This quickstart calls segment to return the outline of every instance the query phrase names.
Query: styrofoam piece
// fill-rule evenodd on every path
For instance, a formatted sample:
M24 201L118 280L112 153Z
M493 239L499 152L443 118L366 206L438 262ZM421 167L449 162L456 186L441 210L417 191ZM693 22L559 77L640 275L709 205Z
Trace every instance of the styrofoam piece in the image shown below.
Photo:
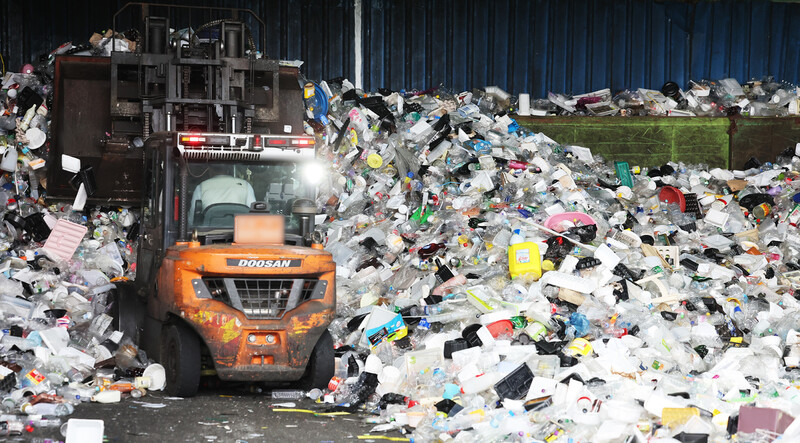
M68 420L67 424L66 439L66 443L102 443L104 434L104 420L78 419L72 418Z
M55 227L51 232L43 248L47 254L52 256L61 260L69 260L72 256L81 242L88 228L85 226L74 223L64 219L59 219Z
M62 169L65 171L73 173L78 173L81 168L81 160L78 158L64 154L63 153L61 157Z
M589 294L597 289L597 283L590 279L554 271L550 271L545 273L539 281L544 285L551 285L568 289L585 294Z
M604 243L598 247L594 253L594 257L600 260L606 268L612 269L620 263L621 259L615 252Z

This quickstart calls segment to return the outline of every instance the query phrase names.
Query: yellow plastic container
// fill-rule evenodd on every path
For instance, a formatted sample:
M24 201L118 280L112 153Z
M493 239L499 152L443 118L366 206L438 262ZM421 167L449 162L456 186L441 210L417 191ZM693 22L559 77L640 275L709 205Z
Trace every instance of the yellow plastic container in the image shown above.
M541 258L537 244L533 242L520 242L509 246L508 253L509 270L512 279L521 274L530 273L535 274L537 279L541 277L542 273L541 264Z

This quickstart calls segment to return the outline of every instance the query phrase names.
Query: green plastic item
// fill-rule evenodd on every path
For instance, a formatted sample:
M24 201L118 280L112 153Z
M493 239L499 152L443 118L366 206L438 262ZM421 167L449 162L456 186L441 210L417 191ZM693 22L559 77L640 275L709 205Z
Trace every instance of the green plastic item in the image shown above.
M628 163L623 161L615 161L614 164L617 175L620 181L623 186L633 187L633 178L630 172L630 168Z
M421 224L425 224L430 216L432 211L429 211L427 205L419 207L412 215L410 219L418 221Z

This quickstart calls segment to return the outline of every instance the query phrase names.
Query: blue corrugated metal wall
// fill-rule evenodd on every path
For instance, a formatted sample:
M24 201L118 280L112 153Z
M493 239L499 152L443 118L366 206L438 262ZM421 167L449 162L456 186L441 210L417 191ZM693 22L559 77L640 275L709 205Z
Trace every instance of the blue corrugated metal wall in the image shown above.
M800 66L800 4L759 1L670 2L627 0L587 0L559 1L497 0L489 1L432 0L424 1L364 0L365 48L365 87L417 88L422 89L442 83L457 90L495 84L517 93L529 91L539 98L549 90L579 93L606 87L618 90L628 87L658 88L669 79L685 85L689 79L735 77L742 80L769 75L797 83Z
M355 77L354 24L358 18L362 24L363 87L370 91L380 87L423 89L441 84L456 90L495 84L515 93L528 91L539 98L550 91L579 93L606 87L618 90L628 87L658 88L669 79L684 85L689 79L734 77L741 80L768 75L798 83L800 78L800 3L724 0L691 2L632 0L361 0L361 16L357 17L355 0L287 0L231 1L219 0L202 2L206 5L233 6L252 9L267 22L267 54L281 58L306 60L304 70L311 79L323 79L336 76ZM0 50L11 70L68 40L84 42L92 32L110 27L112 13L126 1L88 2L67 2L52 0L0 1Z

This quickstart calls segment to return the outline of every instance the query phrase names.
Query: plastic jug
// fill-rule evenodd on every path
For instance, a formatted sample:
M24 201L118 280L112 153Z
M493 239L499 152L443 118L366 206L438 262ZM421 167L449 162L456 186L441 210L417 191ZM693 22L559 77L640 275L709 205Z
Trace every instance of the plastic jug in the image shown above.
M525 241L519 230L516 230L510 241L508 252L509 271L512 279L522 274L531 273L535 274L537 279L541 277L542 273L541 266L541 258L537 244L533 242Z

